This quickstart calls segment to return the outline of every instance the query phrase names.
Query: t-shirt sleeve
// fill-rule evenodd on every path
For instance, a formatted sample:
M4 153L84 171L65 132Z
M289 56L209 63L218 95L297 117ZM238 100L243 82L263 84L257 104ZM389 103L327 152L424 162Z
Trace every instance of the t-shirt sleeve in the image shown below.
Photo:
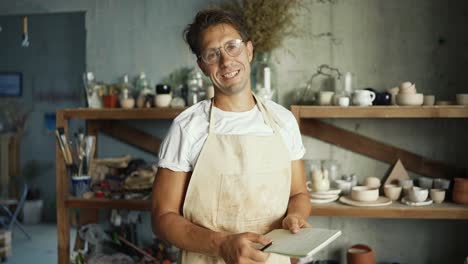
M170 128L168 133L162 143L160 147L158 156L159 160L158 163L158 167L165 168L175 171L189 172L192 171L191 165L188 158L189 152L190 137L187 132L184 131L180 125L181 123L173 122Z
M298 160L303 158L306 152L306 150L303 144L302 139L302 138L298 124L294 116L292 116L292 120L290 122L290 128L289 132L291 133L292 143L290 147L291 160Z

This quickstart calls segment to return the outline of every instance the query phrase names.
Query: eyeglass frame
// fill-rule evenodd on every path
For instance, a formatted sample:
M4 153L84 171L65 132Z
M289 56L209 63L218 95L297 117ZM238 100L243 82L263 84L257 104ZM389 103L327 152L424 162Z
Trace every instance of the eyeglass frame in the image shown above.
M217 56L217 60L211 63L210 63L205 60L202 55L204 51L201 52L200 55L197 55L197 58L208 65L212 65L218 63L220 58L221 58L221 48L230 56L232 57L236 57L240 55L243 52L246 45L246 41L242 39L232 39L223 44L222 47L212 48L209 48L209 50L214 50ZM236 45L238 42L240 48L242 43L243 44L239 54L238 54L234 56L229 53L226 49L227 44L231 42L234 41L236 41Z

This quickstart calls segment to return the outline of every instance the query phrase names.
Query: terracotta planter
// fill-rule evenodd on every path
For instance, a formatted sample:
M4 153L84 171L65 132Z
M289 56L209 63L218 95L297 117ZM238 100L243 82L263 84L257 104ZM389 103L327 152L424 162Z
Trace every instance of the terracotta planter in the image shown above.
M456 203L461 204L468 205L468 192L453 191L452 196L452 200Z
M347 264L375 264L375 256L373 251L369 246L361 244L356 244L358 245L354 245L348 249L347 254Z
M468 193L468 179L462 178L455 178L454 181L453 191L456 192L461 192Z
M103 95L102 100L103 98L103 104L105 108L115 108L117 107L118 97L117 95Z

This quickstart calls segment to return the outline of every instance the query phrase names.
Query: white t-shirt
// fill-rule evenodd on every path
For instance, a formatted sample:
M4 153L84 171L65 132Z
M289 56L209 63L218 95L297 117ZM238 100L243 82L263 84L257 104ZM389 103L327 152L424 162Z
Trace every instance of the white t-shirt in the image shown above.
M193 170L199 155L208 135L209 125L209 113L211 105L211 100L207 99L196 104L188 108L175 118L166 137L160 146L158 167L167 168L173 171L178 171L189 172ZM215 124L215 134L245 135L247 134L259 136L265 135L272 135L273 131L270 126L265 123L262 114L256 105L251 110L243 112L227 112L215 107L213 109ZM305 152L299 128L296 120L292 113L282 106L272 101L266 101L266 107L275 114L282 124L280 129L280 133L285 144L289 150L291 160L296 160L300 159L304 156Z

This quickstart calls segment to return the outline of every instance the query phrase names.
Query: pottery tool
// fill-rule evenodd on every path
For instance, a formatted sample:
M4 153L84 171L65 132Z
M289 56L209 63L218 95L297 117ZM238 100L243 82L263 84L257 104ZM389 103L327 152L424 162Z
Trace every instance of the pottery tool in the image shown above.
M29 44L28 27L28 18L29 17L25 16L23 18L23 25L22 40L22 44L21 42L22 47L28 47L30 43Z
M118 235L117 238L122 242L135 250L148 258L152 261L156 261L156 259L151 255L143 250L139 248L135 245L123 238L122 236Z

